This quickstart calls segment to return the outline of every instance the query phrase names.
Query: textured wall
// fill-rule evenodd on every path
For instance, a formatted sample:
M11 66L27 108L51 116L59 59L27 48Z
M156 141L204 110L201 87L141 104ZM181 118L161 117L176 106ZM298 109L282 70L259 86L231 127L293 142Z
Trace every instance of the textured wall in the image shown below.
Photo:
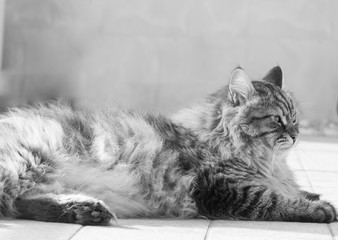
M89 102L95 103L114 102L149 110L156 110L170 113L197 100L226 83L231 70L239 64L254 78L260 77L272 66L280 64L284 70L286 86L295 92L299 99L305 116L311 119L337 119L336 106L338 95L338 0L157 0L66 0L7 0L5 34L4 66L9 80L8 86L15 97L25 101L29 99L33 100L44 94L62 94L75 97L84 103Z

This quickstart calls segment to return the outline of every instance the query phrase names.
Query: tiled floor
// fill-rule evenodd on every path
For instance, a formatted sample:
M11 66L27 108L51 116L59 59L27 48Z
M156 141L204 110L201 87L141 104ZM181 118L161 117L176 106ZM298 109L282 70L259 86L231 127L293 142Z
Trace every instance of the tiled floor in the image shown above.
M7 220L0 220L0 239L3 240L71 240L102 240L109 239L130 240L145 239L150 240L154 239L169 240L181 239L202 240L219 240L224 239L228 240L243 239L258 240L269 239L291 239L295 240L302 239L306 240L317 239L322 240L329 239L333 240L338 238L338 222L331 224L297 223L273 222L226 221L192 220L175 220L139 219L119 220L119 226L98 227L82 226L74 224L65 224L6 219ZM317 192L322 194L322 198L330 201L338 208L338 140L328 142L322 141L300 142L293 152L289 156L288 162L296 174L297 180L302 187L306 190Z

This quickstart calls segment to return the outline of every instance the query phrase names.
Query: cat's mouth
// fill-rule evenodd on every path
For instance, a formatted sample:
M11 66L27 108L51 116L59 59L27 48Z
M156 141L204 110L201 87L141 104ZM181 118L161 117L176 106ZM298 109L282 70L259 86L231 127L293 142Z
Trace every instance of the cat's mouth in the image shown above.
M279 139L276 141L276 147L278 151L282 151L290 149L296 142L298 140L295 138L288 137L284 137Z

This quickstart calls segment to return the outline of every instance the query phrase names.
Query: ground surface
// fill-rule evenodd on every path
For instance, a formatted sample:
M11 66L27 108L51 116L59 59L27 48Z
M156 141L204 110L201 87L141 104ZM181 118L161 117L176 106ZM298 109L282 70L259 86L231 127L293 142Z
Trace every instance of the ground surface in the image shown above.
M21 239L30 240L94 240L116 239L123 240L151 239L170 240L180 239L219 240L248 239L252 240L259 239L291 239L295 240L302 239L307 240L318 239L322 240L329 239L338 239L338 222L330 224L298 223L270 222L223 221L195 220L165 220L132 219L128 220L119 220L119 226L98 227L82 226L74 224L47 223L41 222L21 220L0 220L0 240L17 240ZM314 141L301 141L289 157L288 161L290 165L294 170L299 184L306 190L316 192L322 194L322 198L330 201L338 208L338 140L334 139L329 140L325 139Z

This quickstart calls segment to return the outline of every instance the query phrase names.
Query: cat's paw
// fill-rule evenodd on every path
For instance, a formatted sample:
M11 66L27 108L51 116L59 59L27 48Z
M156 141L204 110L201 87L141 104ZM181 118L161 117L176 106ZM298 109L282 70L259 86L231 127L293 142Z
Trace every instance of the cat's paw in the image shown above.
M336 210L333 205L325 201L317 201L314 206L313 208L312 217L314 221L315 222L326 223L330 223L337 220L337 214Z
M99 201L95 202L94 201L92 202L84 202L77 205L75 207L73 211L75 214L75 218L74 222L83 225L108 225L110 222L113 217L114 219L114 214L113 214L105 207L104 203Z

